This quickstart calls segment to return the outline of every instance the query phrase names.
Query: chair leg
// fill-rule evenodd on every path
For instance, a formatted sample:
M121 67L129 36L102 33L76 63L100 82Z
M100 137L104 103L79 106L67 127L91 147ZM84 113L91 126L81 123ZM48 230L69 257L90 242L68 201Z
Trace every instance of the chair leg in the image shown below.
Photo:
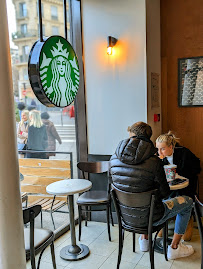
M202 247L203 243L203 228L201 219L201 215L198 209L198 205L197 207L196 203L194 203L194 209L197 222L199 232L201 245L201 269L203 269L203 245Z
M119 269L121 260L122 252L124 241L124 236L123 229L119 227L119 245L118 254L117 269Z
M168 224L166 223L163 229L163 250L166 262L167 260L168 262L167 253L167 230Z
M52 210L51 209L50 213L53 225L55 231L56 227L55 229L55 223L54 222Z
M39 269L42 255L45 249L45 248L41 251L38 262L37 269Z
M82 211L81 206L78 206L79 220L79 242L81 239L81 227L82 215Z
M53 242L50 246L51 250L51 254L52 258L53 268L56 269L56 265L55 254L54 248L54 244Z
M135 232L133 232L133 252L135 252L136 244L135 236Z
M43 228L43 223L42 214L42 210L41 212L41 228Z
M88 214L87 210L88 212L88 206L85 206L85 211L86 209L85 216L85 226L87 226Z
M35 257L32 256L34 255L30 255L31 265L31 269L36 269L35 261Z
M108 231L109 241L111 241L110 228L110 223L109 214L110 216L109 208L109 204L107 204L106 208L107 222L107 227Z
M149 233L149 253L150 257L151 269L154 269L154 248L152 238L152 233Z
M88 206L88 212L89 210L88 215L88 220L91 221L92 217L91 210L91 206Z
M28 195L26 198L26 204L25 205L27 209L28 201Z
M56 195L54 195L54 198L53 198L51 207L50 212L53 225L55 231L55 228L56 230L54 221L53 216L53 209L52 209L55 201Z
M112 213L111 200L110 201L109 205L110 209L110 213L112 226L114 226L113 217Z

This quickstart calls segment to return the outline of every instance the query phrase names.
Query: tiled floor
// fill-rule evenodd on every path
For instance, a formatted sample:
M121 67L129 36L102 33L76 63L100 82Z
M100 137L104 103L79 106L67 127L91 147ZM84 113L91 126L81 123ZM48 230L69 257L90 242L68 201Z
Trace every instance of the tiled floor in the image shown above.
M70 244L70 231L55 241L55 252L57 267L57 269L67 269L71 268L78 269L116 269L118 249L118 226L112 227L111 226L112 242L108 242L107 228L105 223L93 222L89 222L87 227L85 227L83 222L81 243L88 245L90 250L90 255L86 258L80 261L75 261L71 262L61 259L59 255L61 248L69 244ZM165 261L164 256L155 252L155 269L200 269L200 254L201 250L200 245L200 240L198 230L194 227L194 233L190 244L195 248L195 253L190 257L178 259L174 261ZM120 269L150 269L149 253L144 253L139 250L138 235L136 237L136 253L133 253L132 248L132 234L125 232L125 236L124 245ZM49 247L47 248L43 254L40 269L53 269ZM30 261L27 264L27 269L30 269ZM78 226L76 226L76 232L78 238Z

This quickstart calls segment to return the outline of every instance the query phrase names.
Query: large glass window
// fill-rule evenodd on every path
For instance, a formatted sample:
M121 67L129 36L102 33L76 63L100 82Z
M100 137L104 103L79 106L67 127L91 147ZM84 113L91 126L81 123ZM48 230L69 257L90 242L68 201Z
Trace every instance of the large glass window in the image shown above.
M51 6L51 19L54 20L58 20L58 8L55 6Z
M66 202L66 196L56 197L52 216L50 215L51 205L54 197L46 192L46 186L56 181L66 178L78 178L76 165L77 161L74 106L74 103L65 108L51 107L46 107L38 101L33 92L28 79L28 69L27 64L28 60L28 56L33 45L39 37L29 34L38 32L38 16L27 16L25 25L16 15L17 20L12 20L16 27L9 30L13 32L20 32L26 35L18 39L11 40L11 55L13 60L15 55L19 56L20 61L12 61L12 70L19 73L12 77L15 85L14 97L15 101L16 113L17 138L19 154L19 169L23 177L21 177L21 193L26 192L28 197L28 206L37 203L41 203L43 207L42 219L43 223L43 227L54 230L59 229L68 223L68 208ZM63 16L59 17L58 15L63 13L63 7L61 0L54 0L54 5L49 4L46 0L46 6L42 7L44 15L47 20L43 19L43 35L45 35L45 27L47 36L60 34L63 33L64 25ZM23 130L28 133L28 129L30 128L32 123L29 115L33 109L38 111L47 135L46 141L41 141L39 134L32 137L23 136ZM41 144L44 152L33 156L30 151L23 152L19 150L26 149L26 144L29 139L34 139L37 144ZM27 11L29 15L37 12L31 8L35 7L36 0L28 0L32 4L27 5ZM19 2L17 1L7 0L11 2L14 12L18 12L18 8ZM36 227L41 227L40 217L36 219ZM70 36L70 27L68 27L68 36ZM23 11L26 6L22 6ZM50 19L50 10L51 12L51 22ZM67 3L67 11L69 5ZM23 206L26 206L24 201ZM68 26L70 25L68 20ZM27 116L27 120L24 120Z

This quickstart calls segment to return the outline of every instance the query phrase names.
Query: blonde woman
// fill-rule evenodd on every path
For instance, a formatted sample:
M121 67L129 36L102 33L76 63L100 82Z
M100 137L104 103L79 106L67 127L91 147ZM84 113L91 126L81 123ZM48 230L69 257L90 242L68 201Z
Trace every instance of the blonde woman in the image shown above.
M187 148L182 146L178 143L179 139L170 131L168 133L160 135L156 140L156 146L158 150L158 153L164 164L176 164L177 166L176 172L180 175L189 179L189 186L186 188L179 191L179 194L183 195L187 195L193 198L196 193L198 174L199 174L201 169L200 166L200 160Z
M21 150L26 149L27 140L28 136L29 119L29 111L27 110L23 110L21 116L21 120L18 125L17 134L18 150Z
M171 194L171 197L181 195L185 195L193 198L196 193L198 179L198 175L201 169L200 166L200 160L187 148L182 146L178 143L179 139L170 131L168 133L160 135L156 140L156 146L158 150L158 153L164 164L176 164L177 166L176 172L181 176L185 177L189 179L189 184L186 188L176 191ZM186 231L182 238L186 241L190 241L192 236L193 226L193 218L190 218L190 220Z
M47 126L43 125L40 115L40 112L36 110L32 110L29 115L30 119L30 125L28 129L28 139L27 146L28 150L43 151L46 149L47 145L47 136L46 127ZM46 153L40 152L38 153L27 153L27 157L30 158L38 158L45 159L46 157Z

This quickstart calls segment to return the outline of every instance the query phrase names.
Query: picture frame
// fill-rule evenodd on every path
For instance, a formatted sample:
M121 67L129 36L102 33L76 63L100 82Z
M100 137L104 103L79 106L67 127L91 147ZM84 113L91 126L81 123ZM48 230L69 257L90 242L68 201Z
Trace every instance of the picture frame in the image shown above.
M178 105L181 107L199 107L203 106L203 56L198 56L200 57L183 58L179 58L178 61Z

